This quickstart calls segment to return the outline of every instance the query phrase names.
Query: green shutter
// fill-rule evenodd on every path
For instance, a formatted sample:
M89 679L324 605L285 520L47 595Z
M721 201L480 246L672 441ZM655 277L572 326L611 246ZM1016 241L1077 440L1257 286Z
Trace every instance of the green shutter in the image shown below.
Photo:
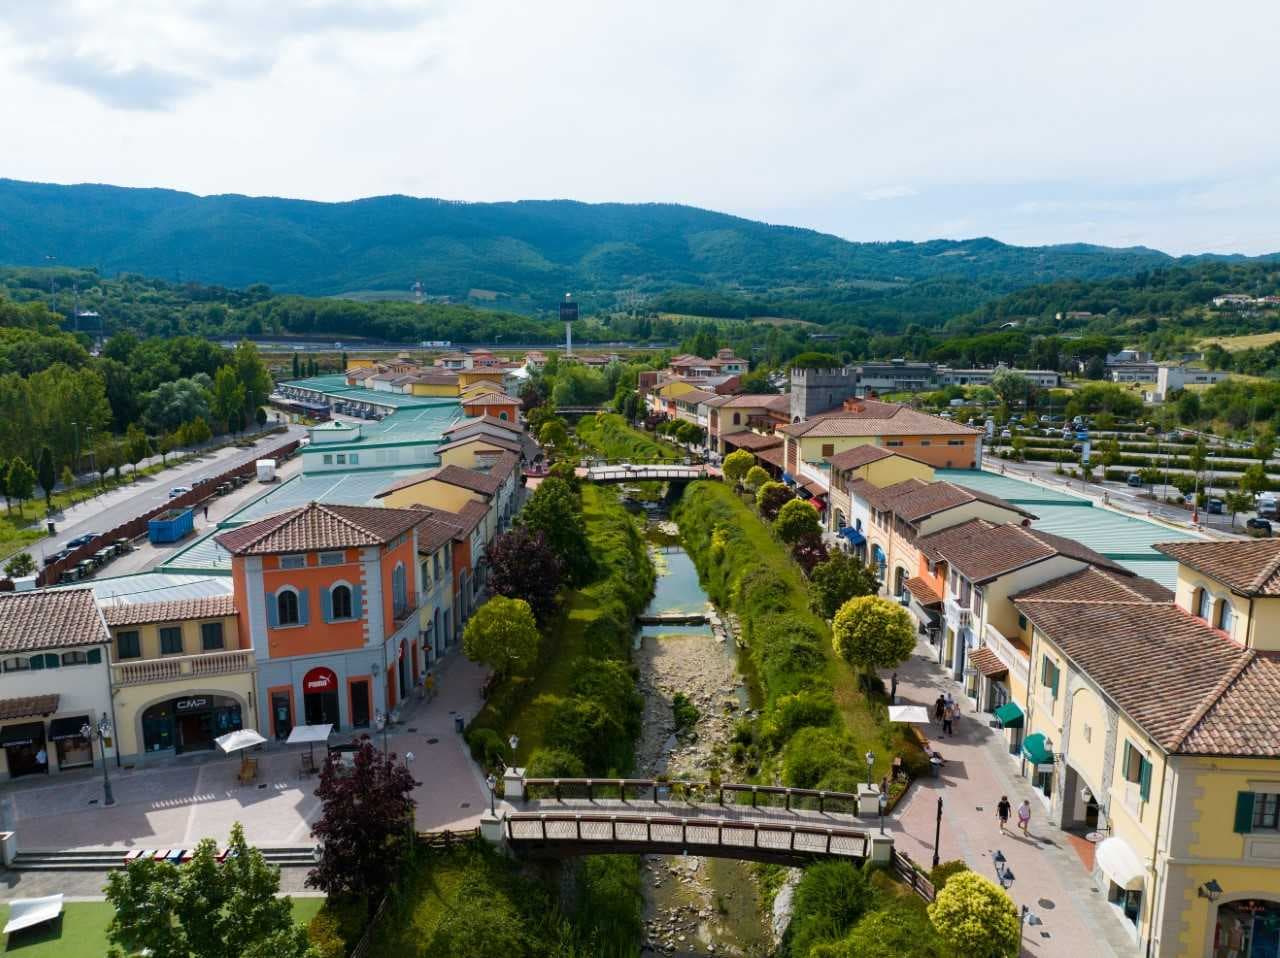
M1054 699L1058 698L1060 672L1056 664L1052 666L1053 673L1051 686Z
M1254 804L1254 793L1246 791L1237 792L1235 819L1233 831L1240 834L1249 834L1252 829Z
M1149 801L1150 797L1152 765L1149 761L1142 759L1140 765L1140 778L1139 782L1140 796L1144 802Z

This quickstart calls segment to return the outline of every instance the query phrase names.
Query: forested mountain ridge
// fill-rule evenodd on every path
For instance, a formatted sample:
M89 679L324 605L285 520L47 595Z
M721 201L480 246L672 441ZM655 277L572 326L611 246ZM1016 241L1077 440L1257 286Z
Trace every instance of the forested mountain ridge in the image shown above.
M672 204L589 204L565 200L469 203L391 195L338 203L233 195L201 197L179 191L91 185L64 186L0 179L0 263L92 267L107 277L121 271L239 288L262 282L276 290L316 295L387 291L403 295L419 280L427 295L462 300L475 291L488 302L527 312L550 307L569 289L590 305L609 306L638 294L645 297L685 288L720 290L773 303L810 300L862 303L926 282L942 281L965 307L1034 283L1125 275L1175 262L1166 254L1141 247L1117 249L1080 244L1017 248L986 238L956 241L854 243L807 229L761 223L721 213Z

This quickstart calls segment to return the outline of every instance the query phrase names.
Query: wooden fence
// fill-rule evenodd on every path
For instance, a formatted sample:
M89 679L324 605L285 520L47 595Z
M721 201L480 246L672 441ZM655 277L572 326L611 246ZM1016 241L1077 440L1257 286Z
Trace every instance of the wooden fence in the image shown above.
M927 902L932 902L936 896L935 888L925 873L904 853L900 852L895 849L892 853L890 865L894 874Z

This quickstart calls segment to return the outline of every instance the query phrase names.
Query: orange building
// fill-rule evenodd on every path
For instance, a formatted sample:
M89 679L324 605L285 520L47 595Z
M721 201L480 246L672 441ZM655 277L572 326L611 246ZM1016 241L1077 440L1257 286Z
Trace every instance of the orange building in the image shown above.
M241 647L253 647L257 664L261 732L270 738L285 739L294 725L332 723L336 730L374 727L397 706L421 677L430 640L422 626L428 595L450 596L449 586L437 582L430 593L420 588L419 527L430 514L421 511L311 503L222 533L217 541L230 552ZM451 607L442 611L441 631L452 632ZM435 549L449 549L447 541L431 536Z
M495 417L501 421L517 422L520 406L519 400L504 393L496 392L484 392L477 395L466 396L460 400L466 417L477 417L482 416Z

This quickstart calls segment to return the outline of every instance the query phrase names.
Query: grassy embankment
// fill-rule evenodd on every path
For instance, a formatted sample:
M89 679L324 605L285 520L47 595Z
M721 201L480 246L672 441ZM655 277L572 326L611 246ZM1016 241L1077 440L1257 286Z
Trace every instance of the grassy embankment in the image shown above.
M681 460L688 454L674 444L629 426L620 414L601 413L594 416L585 417L576 425L579 438L597 454L608 459L623 460Z
M716 604L739 614L745 640L765 700L759 727L739 732L739 741L756 749L762 776L796 786L852 791L868 774L862 757L869 750L875 753L874 777L888 773L894 755L902 755L909 767L919 765L920 751L901 727L888 724L884 696L862 690L856 672L833 652L829 625L809 609L806 580L784 546L766 525L726 484L702 481L690 484L674 513L688 551L696 563L704 587Z

